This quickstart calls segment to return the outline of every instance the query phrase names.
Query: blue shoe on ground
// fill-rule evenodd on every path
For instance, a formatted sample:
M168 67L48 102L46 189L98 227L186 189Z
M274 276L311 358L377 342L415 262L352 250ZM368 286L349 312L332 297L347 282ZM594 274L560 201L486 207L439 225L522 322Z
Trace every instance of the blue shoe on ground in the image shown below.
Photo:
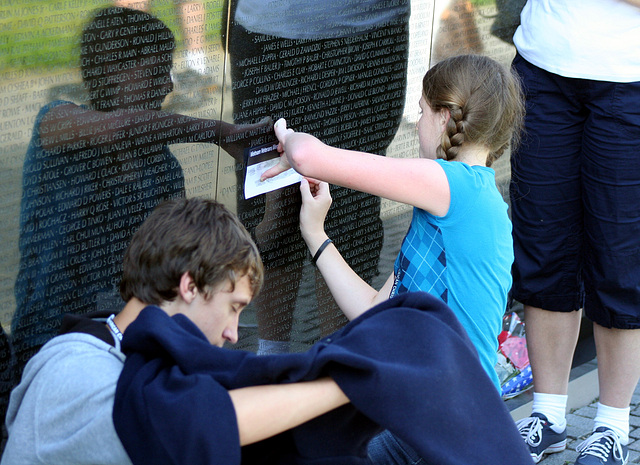
M566 427L561 433L557 433L551 428L551 424L548 420L545 415L533 412L531 416L517 421L516 425L521 435L528 447L533 460L536 464L542 459L544 454L561 452L566 449L567 436Z
M581 443L576 449L579 455L574 465L624 465L628 462L629 454L627 446L621 444L619 437L613 430L605 427L598 427L591 436Z

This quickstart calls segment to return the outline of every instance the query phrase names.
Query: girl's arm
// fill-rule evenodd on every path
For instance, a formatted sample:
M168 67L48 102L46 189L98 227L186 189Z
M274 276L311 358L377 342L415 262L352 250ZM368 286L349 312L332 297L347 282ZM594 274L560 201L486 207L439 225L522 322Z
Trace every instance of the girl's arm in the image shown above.
M228 391L236 411L241 447L270 437L292 428L348 403L348 399L333 379L327 377L312 381L288 384L254 386Z
M417 158L405 159L386 157L328 146L309 134L295 132L285 127L287 122L280 118L274 128L280 143L278 148L282 153L280 164L263 174L263 178L272 177L291 166L302 175L418 207L435 215L442 216L448 212L450 201L450 192L447 178L441 166L433 160Z
M392 282L392 275L381 290L377 291L363 280L360 276L351 269L333 244L329 244L322 252L318 258L316 264L336 302L345 315L351 320L357 317L370 308L388 298ZM301 233L313 257L328 237L324 230L324 220L331 204L331 200L328 183L304 179L301 182L302 206L300 214L300 221Z
M271 130L272 122L269 117L253 125L236 125L217 120L198 118L154 110L136 110L96 111L70 103L54 107L45 116L40 127L42 146L49 151L60 146L64 149L97 147L125 143L128 149L194 142L218 144L235 158L242 160L243 149L246 145L246 139Z

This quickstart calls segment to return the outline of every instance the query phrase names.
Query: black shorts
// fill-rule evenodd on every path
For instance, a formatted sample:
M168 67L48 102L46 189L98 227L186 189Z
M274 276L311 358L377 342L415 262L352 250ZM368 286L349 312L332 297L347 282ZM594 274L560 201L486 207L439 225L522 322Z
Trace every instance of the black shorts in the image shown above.
M526 126L521 146L511 157L512 178L510 187L515 255L513 297L524 304L555 311L570 311L582 308L591 320L605 327L628 329L640 328L640 82L620 83L567 78L542 70L516 55L514 66L522 78L527 98Z

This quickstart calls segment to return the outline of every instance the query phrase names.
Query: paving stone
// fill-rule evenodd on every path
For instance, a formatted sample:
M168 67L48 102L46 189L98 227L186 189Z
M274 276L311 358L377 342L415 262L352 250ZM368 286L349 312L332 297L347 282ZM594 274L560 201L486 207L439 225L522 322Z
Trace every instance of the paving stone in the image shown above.
M568 414L566 418L568 427L567 431L568 437L579 439L583 440L586 436L590 435L593 430L593 421L592 417L585 417L573 414Z
M629 449L631 450L640 452L640 441L635 441L631 440L631 441L628 445Z
M629 459L628 463L640 463L640 453L636 451L630 451L629 454Z
M584 407L581 408L574 411L573 414L589 418L594 418L596 413L596 407L591 404L591 405Z

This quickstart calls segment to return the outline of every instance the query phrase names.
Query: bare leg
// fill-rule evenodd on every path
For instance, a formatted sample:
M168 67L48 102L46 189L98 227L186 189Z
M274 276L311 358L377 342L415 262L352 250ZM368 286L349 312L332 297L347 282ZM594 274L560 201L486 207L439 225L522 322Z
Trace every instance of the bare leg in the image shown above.
M535 391L550 394L567 395L569 379L573 356L579 333L581 316L582 312L578 311L566 313L562 312L553 312L534 307L525 306L525 322L527 345L533 375Z
M632 395L640 379L640 329L635 330L606 328L594 323L594 334L598 363L599 388L600 392L600 402L608 406L619 408L625 408L629 407Z

